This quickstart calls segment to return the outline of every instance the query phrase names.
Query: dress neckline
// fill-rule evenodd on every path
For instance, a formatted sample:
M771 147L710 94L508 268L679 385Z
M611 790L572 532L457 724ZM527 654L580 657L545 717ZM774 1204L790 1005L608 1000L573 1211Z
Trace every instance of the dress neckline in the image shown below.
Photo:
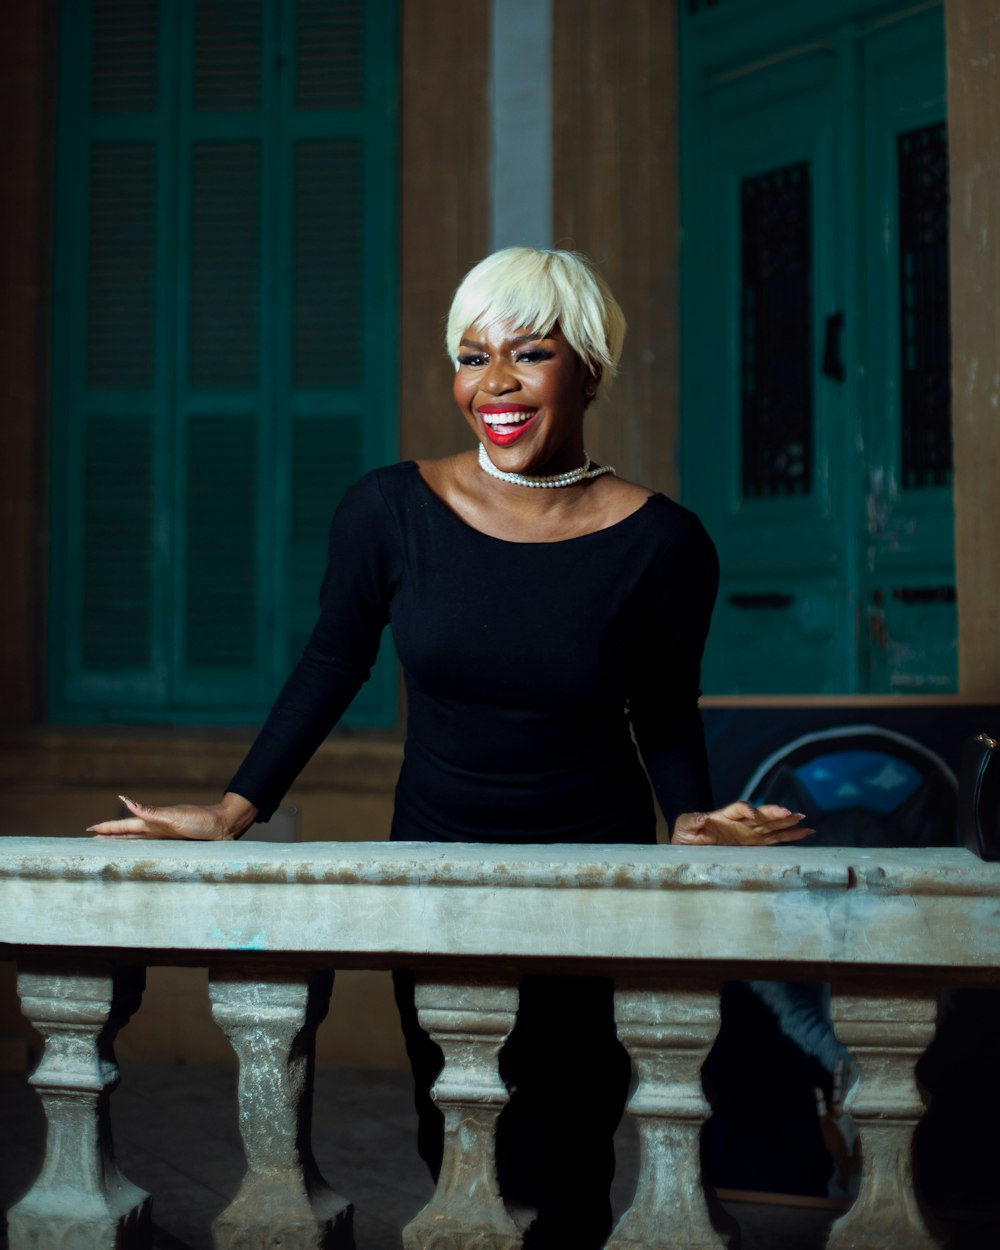
M423 489L437 505L463 529L483 539L509 547L539 548L564 546L567 544L578 543L617 531L632 522L644 512L652 500L662 496L661 492L653 492L633 511L612 524L572 537L547 541L521 541L501 538L479 529L465 521L430 485L422 475L417 460L404 461L404 467L411 467Z

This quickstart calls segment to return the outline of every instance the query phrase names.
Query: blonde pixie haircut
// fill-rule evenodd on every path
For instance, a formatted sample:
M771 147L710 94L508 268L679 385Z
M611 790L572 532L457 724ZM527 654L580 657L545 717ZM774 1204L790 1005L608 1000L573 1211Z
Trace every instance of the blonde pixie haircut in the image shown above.
M608 384L616 375L627 325L621 309L603 278L584 255L573 252L512 246L489 255L467 273L455 293L448 316L446 334L447 351L457 370L460 339L469 327L485 328L505 322L546 335L557 322L563 334L594 377Z

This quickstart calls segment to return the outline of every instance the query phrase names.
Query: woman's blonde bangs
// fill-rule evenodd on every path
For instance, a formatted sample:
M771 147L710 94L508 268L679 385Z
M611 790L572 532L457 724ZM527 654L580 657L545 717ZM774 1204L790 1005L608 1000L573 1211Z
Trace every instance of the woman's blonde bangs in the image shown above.
M572 252L515 247L491 254L469 271L456 291L448 317L446 335L447 350L456 367L461 337L470 326L485 329L504 323L547 334L557 322L567 340L595 376L607 383L615 376L626 330L624 315L603 279L584 256Z

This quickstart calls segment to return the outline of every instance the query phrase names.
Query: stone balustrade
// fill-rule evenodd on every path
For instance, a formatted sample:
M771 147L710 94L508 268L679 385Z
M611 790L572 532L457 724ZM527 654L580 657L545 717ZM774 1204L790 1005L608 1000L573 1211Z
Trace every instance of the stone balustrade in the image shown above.
M995 984L1000 976L1000 864L984 864L962 850L890 851L640 847L490 847L376 843L204 844L5 838L0 841L0 955L17 960L22 1010L46 1039L42 1061L32 1077L48 1119L47 1154L35 1185L8 1215L10 1250L106 1250L150 1246L150 1198L127 1180L114 1159L109 1107L117 1077L114 1034L140 1006L146 965L177 962L209 966L212 1012L240 1057L239 1114L248 1167L240 1190L213 1227L219 1250L314 1250L352 1246L352 1207L320 1175L309 1147L314 1030L327 1011L335 968L415 968L419 1016L446 1056L434 1096L445 1118L445 1155L437 1192L403 1232L405 1250L516 1250L522 1235L498 1193L493 1160L494 1126L507 1097L496 1058L514 1022L520 970L611 975L615 980L617 1028L638 1076L628 1110L637 1120L641 1155L635 1198L606 1243L615 1250L711 1250L732 1245L732 1227L707 1194L700 1175L697 1140L707 1112L698 1074L718 1027L719 986L726 978L824 978L833 984L833 1019L861 1072L848 1104L861 1132L863 1167L859 1199L831 1228L830 1250L928 1250L941 1244L915 1193L910 1158L912 1133L922 1111L912 1068L933 1034L938 989L945 984Z

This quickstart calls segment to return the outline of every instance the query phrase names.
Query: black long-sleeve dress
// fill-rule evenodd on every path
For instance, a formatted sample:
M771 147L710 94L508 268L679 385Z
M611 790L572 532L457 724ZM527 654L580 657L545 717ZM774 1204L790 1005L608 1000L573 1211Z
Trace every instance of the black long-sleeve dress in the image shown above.
M257 740L228 788L254 802L265 820L368 677L385 625L389 623L407 681L408 716L405 759L396 794L392 836L395 840L604 843L653 841L653 806L631 731L668 822L680 811L708 809L712 801L699 711L699 666L719 577L714 547L695 515L658 493L626 519L592 534L553 543L514 543L485 535L466 524L427 486L413 461L368 473L346 494L333 522L318 625Z
M497 843L648 843L656 839L649 778L668 823L681 811L706 810L713 805L698 701L700 661L719 579L715 549L695 515L658 493L620 522L588 535L553 543L513 543L485 535L463 522L425 483L413 461L369 473L347 493L333 520L318 625L260 734L228 788L253 802L265 820L368 677L385 624L390 624L409 694L406 751L395 799L392 839ZM513 1092L498 1127L497 1166L504 1197L539 1210L525 1247L597 1250L610 1230L609 1188L614 1172L613 1135L627 1097L631 1065L615 1034L612 983L605 978L523 978L517 1027L500 1056L500 1072ZM429 1096L442 1056L416 1019L412 974L396 974L397 1001L416 1083L420 1152L436 1176L442 1162L442 1118Z

